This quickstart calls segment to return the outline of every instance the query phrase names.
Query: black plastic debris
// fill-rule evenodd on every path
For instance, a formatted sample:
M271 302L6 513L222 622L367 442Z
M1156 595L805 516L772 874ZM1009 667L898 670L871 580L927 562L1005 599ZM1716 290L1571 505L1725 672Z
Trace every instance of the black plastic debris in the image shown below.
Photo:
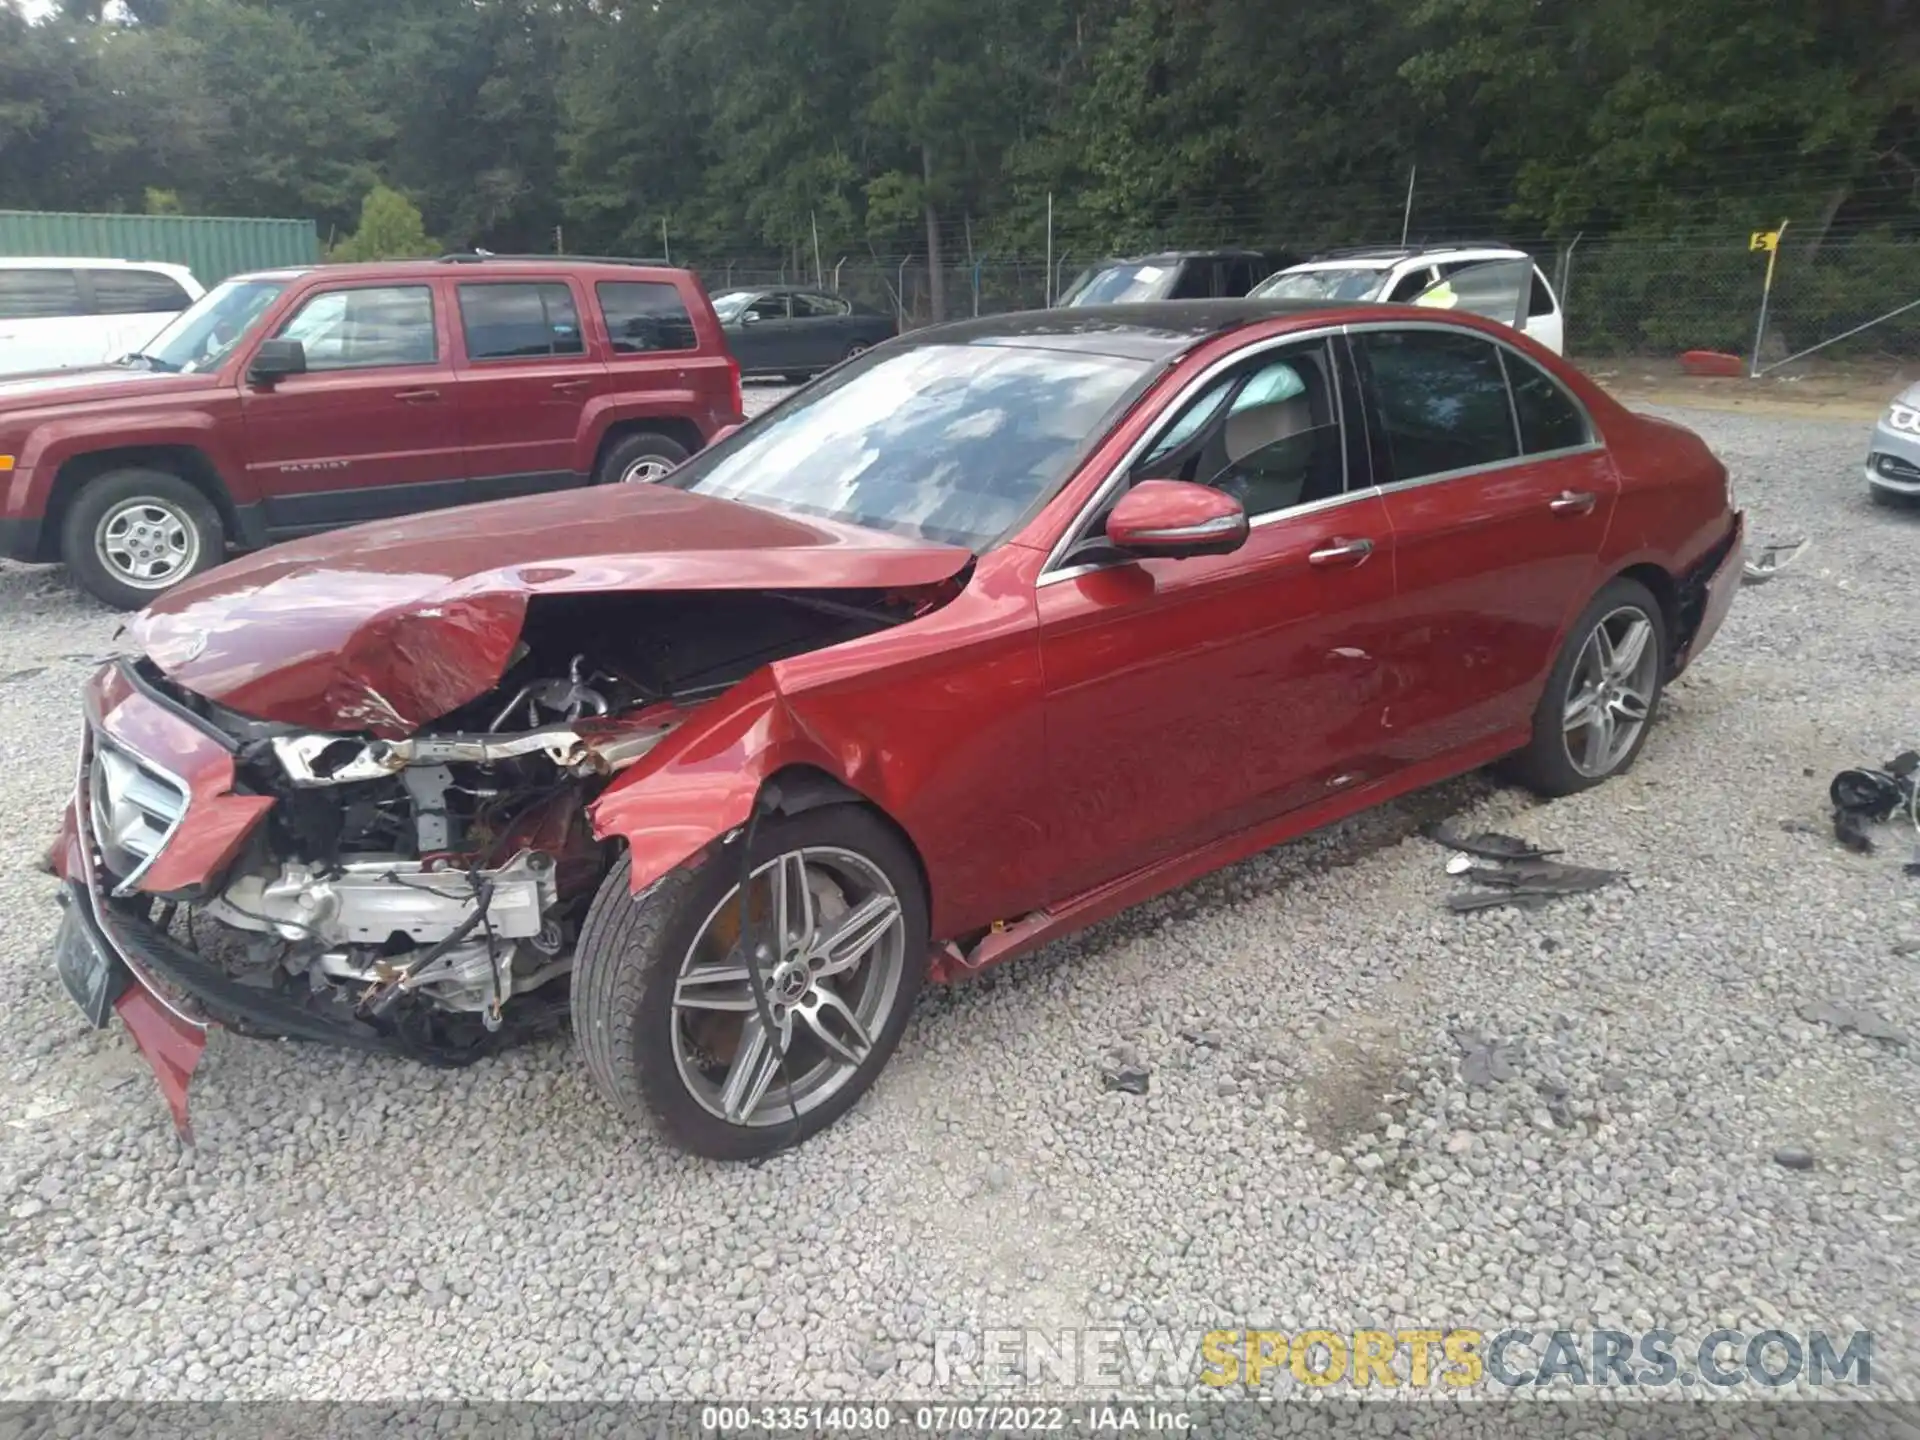
M1103 1088L1109 1091L1145 1096L1150 1091L1150 1072L1142 1067L1127 1065L1114 1067L1103 1072L1102 1080Z
M1843 1031L1851 1031L1864 1037L1902 1046L1910 1043L1909 1035L1872 1011L1828 1001L1815 1001L1801 1005L1797 1012L1802 1019L1812 1023L1824 1024Z
M1504 906L1538 910L1554 898L1598 890L1624 877L1624 872L1564 863L1543 857L1493 860L1475 859L1470 851L1460 851L1447 864L1448 873L1462 877L1482 888L1457 890L1446 898L1447 909L1457 914Z
M1860 767L1840 771L1830 784L1834 834L1841 844L1853 853L1872 854L1877 847L1868 827L1905 815L1920 834L1920 752L1910 751L1900 753L1880 768ZM1909 875L1920 875L1920 854L1904 868Z
M1443 820L1426 831L1429 838L1449 849L1492 860L1525 860L1557 855L1561 851L1544 849L1520 838L1493 831L1461 832L1449 822Z

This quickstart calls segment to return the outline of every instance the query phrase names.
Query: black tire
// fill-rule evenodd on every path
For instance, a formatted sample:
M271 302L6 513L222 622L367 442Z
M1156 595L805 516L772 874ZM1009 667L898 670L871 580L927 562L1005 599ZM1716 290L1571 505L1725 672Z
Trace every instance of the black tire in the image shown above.
M1572 627L1550 673L1533 718L1533 734L1528 746L1510 759L1505 767L1512 777L1543 796L1554 799L1587 790L1629 769L1642 749L1655 719L1665 679L1670 643L1663 609L1647 587L1635 580L1621 576L1602 588ZM1566 727L1566 713L1577 668L1596 628L1609 617L1635 609L1649 622L1655 654L1645 719L1629 746L1598 774L1582 768L1574 763Z
M690 453L684 445L665 435L653 432L636 432L622 437L609 446L599 463L594 478L594 484L619 483L636 467L651 461L660 463L669 471L684 462Z
M770 1124L735 1124L706 1108L683 1083L673 1050L680 1042L673 1002L682 960L698 939L706 919L737 885L742 867L738 841L706 864L674 870L636 899L630 893L630 863L624 859L606 878L587 916L575 954L571 999L573 1033L594 1085L623 1118L652 1124L675 1145L711 1159L744 1160L772 1154L831 1125L863 1096L898 1044L925 976L929 951L927 907L918 867L906 845L886 822L859 804L834 804L791 816L765 817L754 834L754 867L799 847L833 846L856 853L883 873L899 900L904 931L903 966L891 1004L874 1030L868 1055L839 1089L801 1113L797 1127L780 1107Z
M1876 505L1890 509L1912 512L1920 512L1920 497L1904 494L1876 485L1869 485L1868 490L1870 500Z
M218 509L197 487L172 472L142 467L108 471L87 482L68 509L61 530L61 557L82 589L117 610L139 610L180 581L220 564L225 558L226 535ZM153 583L142 583L134 571L149 569ZM140 548L115 548L116 538ZM170 566L168 555L178 553Z

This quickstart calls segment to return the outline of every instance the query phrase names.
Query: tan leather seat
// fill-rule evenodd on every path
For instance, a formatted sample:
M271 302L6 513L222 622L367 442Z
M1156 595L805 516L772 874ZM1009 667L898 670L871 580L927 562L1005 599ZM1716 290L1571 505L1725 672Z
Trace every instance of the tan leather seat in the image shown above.
M1211 483L1239 499L1250 516L1258 516L1301 503L1314 440L1304 437L1298 445L1280 445L1295 436L1308 437L1315 428L1312 405L1305 394L1266 404L1254 406L1230 416L1213 446Z

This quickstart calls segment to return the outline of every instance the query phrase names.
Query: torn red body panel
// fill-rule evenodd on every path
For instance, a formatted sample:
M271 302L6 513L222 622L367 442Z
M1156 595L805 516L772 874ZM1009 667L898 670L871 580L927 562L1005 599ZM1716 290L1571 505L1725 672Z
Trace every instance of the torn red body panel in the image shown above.
M154 1074L181 1140L190 1146L193 1140L188 1109L188 1096L191 1079L207 1043L206 1031L181 1019L138 981L128 987L113 1007Z
M173 682L242 714L325 732L365 731L395 740L483 695L500 679L518 642L529 599L538 595L681 590L896 588L933 584L959 573L973 558L964 548L894 536L828 520L804 519L665 487L633 484L481 505L290 543L237 561L166 593L135 622L135 641Z

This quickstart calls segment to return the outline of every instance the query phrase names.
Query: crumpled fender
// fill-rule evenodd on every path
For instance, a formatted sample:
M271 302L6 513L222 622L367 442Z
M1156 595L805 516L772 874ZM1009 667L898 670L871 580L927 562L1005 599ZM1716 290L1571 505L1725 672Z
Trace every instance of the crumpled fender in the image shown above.
M735 687L725 698L693 711L688 721L638 764L625 772L588 810L597 838L625 840L631 860L631 888L636 895L747 821L761 787L774 773L795 764L814 766L864 794L861 773L871 758L857 753L838 755L797 716L769 671L764 670Z

